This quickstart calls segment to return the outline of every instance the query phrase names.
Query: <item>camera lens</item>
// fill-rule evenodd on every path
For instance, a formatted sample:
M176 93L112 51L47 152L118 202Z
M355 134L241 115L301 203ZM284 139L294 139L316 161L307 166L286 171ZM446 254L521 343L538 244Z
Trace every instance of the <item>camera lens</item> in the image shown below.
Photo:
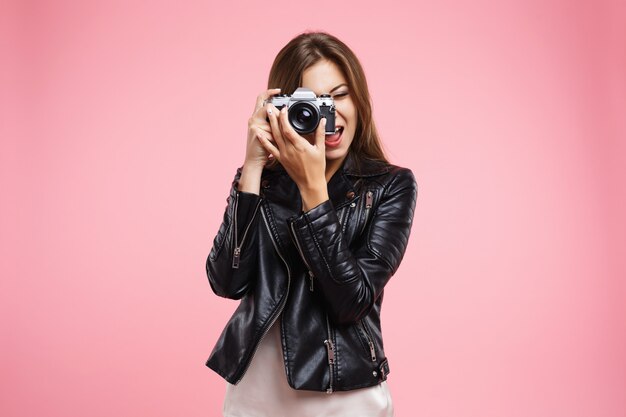
M312 116L312 114L306 109L302 109L297 113L296 118L299 124L305 124L309 123Z
M300 134L306 134L315 131L319 121L319 113L316 106L305 102L299 102L290 107L289 112L289 120L294 129Z

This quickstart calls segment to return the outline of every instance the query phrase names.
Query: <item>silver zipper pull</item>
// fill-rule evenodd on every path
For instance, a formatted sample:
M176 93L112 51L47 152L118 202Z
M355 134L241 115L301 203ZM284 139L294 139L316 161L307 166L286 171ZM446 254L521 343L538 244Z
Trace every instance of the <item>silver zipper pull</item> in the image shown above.
M326 345L328 353L328 361L330 365L334 364L334 346L331 340L325 340L324 343Z
M240 247L235 247L234 251L233 258L232 268L237 269L239 266L240 255L241 249Z
M372 341L371 340L369 341L368 342L370 350L371 358L373 362L376 362L376 355L374 345Z
M308 273L310 281L310 284L309 289L312 293L314 290L314 274L309 269Z
M334 353L334 346L331 340L329 339L328 339L323 342L326 346L328 354L329 372L330 372L329 376L330 380L329 386L326 391L327 394L332 394L333 392L333 372L335 356Z
M366 203L365 208L368 209L372 207L373 201L373 192L371 191L367 191L366 196Z
M377 361L376 356L375 346L370 333L369 332L366 328L364 323L361 319L360 325L362 329L365 334L370 351L370 354L372 362L376 362Z

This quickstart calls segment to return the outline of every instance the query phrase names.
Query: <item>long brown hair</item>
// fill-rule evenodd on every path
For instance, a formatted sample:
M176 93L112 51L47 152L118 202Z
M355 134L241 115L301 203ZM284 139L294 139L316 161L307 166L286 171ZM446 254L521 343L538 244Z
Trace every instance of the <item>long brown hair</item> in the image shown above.
M295 37L279 51L270 70L267 88L281 88L281 92L290 94L301 86L304 71L321 60L328 60L338 66L347 81L350 94L357 111L357 124L354 137L349 150L353 155L356 163L363 158L388 162L382 147L372 115L371 99L363 69L357 57L349 47L337 38L325 32L305 32Z

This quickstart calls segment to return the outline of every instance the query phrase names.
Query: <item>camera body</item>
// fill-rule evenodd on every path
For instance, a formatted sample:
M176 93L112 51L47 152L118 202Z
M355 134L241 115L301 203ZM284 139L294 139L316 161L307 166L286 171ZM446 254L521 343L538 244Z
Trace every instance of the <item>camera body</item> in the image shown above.
M300 87L294 91L293 95L281 94L272 96L267 102L271 103L279 110L286 106L288 109L288 120L295 131L302 135L314 132L317 128L322 118L326 118L325 134L330 135L334 133L335 129L335 107L333 98L328 94L323 94L318 97L312 90L304 87Z

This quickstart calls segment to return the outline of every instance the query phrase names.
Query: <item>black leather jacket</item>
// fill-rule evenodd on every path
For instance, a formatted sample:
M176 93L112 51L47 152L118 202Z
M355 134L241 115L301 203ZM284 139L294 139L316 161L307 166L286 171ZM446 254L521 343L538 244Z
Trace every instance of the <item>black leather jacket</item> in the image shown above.
M405 252L410 232L417 195L417 185L413 174L409 169L373 161L360 161L360 170L350 153L328 184L329 199L303 214L299 189L282 167L263 170L260 195L238 191L239 168L231 187L224 216L206 263L206 269L211 288L217 296L242 300L224 329L205 365L233 384L237 384L246 372L260 342L272 324L280 317L281 338L288 384L295 389L332 392L350 390L376 385L387 378L389 367L384 351L380 321L384 286L396 271Z

